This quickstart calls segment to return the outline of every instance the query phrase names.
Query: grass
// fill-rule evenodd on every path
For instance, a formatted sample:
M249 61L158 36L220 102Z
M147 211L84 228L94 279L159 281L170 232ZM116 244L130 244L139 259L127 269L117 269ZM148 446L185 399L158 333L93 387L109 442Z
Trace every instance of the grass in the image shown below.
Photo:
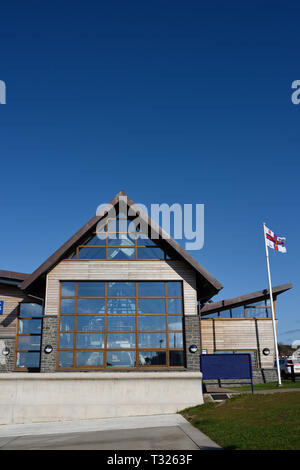
M208 403L183 410L181 413L190 423L203 432L225 449L261 450L300 450L300 392L295 392L255 395L249 394L238 395L222 403Z
M273 382L254 385L254 390L269 390L283 388L300 388L300 380L297 380L295 383L290 380L282 380L282 386L278 388L277 382ZM231 386L231 390L236 391L251 391L251 385L242 385L244 386L232 387ZM227 389L226 385L224 383L223 387Z

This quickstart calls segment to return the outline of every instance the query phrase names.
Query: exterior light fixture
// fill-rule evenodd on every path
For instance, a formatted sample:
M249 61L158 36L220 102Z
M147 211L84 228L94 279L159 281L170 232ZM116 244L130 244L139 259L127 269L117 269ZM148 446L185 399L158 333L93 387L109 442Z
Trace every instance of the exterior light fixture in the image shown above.
M198 349L197 345L191 345L189 348L189 352L194 354L195 353L199 350Z
M46 354L50 354L53 350L53 347L50 345L46 345L44 349L44 351Z
M10 349L6 346L2 351L2 353L4 356L8 356L10 352Z
M263 350L263 354L267 356L270 354L270 349L268 348L264 348Z

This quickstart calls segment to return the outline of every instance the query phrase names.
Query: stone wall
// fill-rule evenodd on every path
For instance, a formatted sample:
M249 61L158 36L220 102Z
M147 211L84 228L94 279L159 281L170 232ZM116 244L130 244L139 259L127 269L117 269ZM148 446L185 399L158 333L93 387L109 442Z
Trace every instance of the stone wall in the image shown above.
M185 335L186 359L186 368L189 370L200 371L200 364L199 360L200 352L200 335L199 316L185 316L184 319L185 327L184 331ZM195 353L191 353L188 348L192 345L196 345L198 347L198 351Z

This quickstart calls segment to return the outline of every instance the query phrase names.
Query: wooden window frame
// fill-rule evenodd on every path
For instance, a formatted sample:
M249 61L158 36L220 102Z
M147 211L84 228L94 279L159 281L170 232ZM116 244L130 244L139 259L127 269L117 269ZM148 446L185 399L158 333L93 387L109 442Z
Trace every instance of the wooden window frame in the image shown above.
M114 281L116 280L103 281L95 280L94 282L101 282L105 283L105 296L94 297L82 296L78 296L78 282L93 282L90 280L85 281L81 280L76 281L60 280L59 306L59 313L57 335L57 349L56 366L57 370L137 370L160 369L158 370L175 369L185 369L185 346L184 323L183 321L184 313L183 285L182 281L146 281L142 280L136 281ZM77 318L81 316L104 316L104 330L94 331L84 331L83 333L91 334L104 333L104 348L82 348L76 349L76 334L80 333L77 329ZM106 366L107 360L107 353L114 351L131 351L136 353L136 366L132 367L118 366ZM135 334L135 348L107 348L107 333L130 333ZM166 346L163 348L138 348L138 339L140 333L166 333ZM114 316L135 317L135 330L131 331L119 331L107 330L107 319L109 315ZM165 316L166 320L166 330L147 330L142 332L138 330L138 318L141 316ZM99 299L105 299L105 311L99 314L83 313L77 313L77 304L78 299ZM129 298L135 300L135 313L107 313L107 299L126 299ZM108 282L135 282L135 296L108 296ZM165 313L138 313L138 299L165 299ZM76 366L76 352L96 352L103 352L103 366ZM138 296L138 284L141 282L160 282L165 284L164 296ZM166 365L153 365L147 366L139 364L139 352L166 352ZM73 351L73 366L69 367L63 367L59 366L59 351ZM169 333L181 333L183 338L183 348L169 348ZM65 332L60 329L60 320L62 316L74 316L74 330ZM73 348L59 348L60 333L69 333L74 335L73 340ZM170 351L183 351L184 365L180 366L170 366ZM75 304L74 313L61 313L61 299L75 299ZM181 296L167 296L167 284L170 282L180 282L181 286ZM182 318L182 330L168 330L168 316L177 316ZM62 296L62 282L75 282L75 296ZM168 313L168 299L181 299L181 313Z

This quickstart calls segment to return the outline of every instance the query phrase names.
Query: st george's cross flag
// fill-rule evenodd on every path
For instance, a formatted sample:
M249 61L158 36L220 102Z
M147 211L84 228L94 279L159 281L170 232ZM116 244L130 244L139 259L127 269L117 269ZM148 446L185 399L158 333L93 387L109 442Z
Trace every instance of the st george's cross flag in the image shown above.
M267 246L268 246L276 251L283 252L281 253L286 253L287 251L285 245L286 238L282 237L279 237L273 232L265 226L264 227L266 242Z

